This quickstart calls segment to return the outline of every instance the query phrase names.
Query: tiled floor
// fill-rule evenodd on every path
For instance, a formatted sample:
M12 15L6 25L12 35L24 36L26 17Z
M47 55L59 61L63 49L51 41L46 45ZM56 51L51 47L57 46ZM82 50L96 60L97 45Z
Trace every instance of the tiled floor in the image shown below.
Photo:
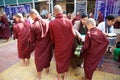
M18 61L17 52L16 41L12 41L12 40L6 43L0 43L0 80L34 80L34 79L36 75L36 71L34 63L34 60L32 56L31 63L30 65L26 67L20 66ZM104 69L103 67L102 71L97 71L94 73L93 80L120 80L120 69L118 69L118 66L119 64L115 62L111 59L108 59L108 58L104 60ZM52 60L50 70L50 74L48 75L45 74L43 70L43 72L42 76L43 80L54 80L54 76L56 75L55 62L56 61ZM68 77L64 80L81 80L81 78L84 74L84 72L82 68L79 70L81 74L79 74L81 75L76 77L74 74L73 68L72 70L70 67L68 74L67 73Z
M34 80L35 76L36 76L36 72L34 62L32 58L31 63L29 66L25 67L19 65L19 63L17 63L9 68L2 72L1 72L0 76L0 80ZM107 72L96 71L94 75L93 80L119 80L120 78L120 76L118 75L106 73ZM56 75L55 63L56 62L52 61L50 69L50 71L49 75L46 75L44 71L43 72L42 76L43 80L54 80L55 75ZM74 77L74 73L72 69L70 67L70 69L65 80L81 80L81 78L84 74L83 69L80 69L80 71L81 75L76 77L75 75Z
M0 43L0 72L1 72L8 68L12 65L16 63L18 60L17 54L17 50L16 45L17 47L16 42L17 41L10 41L6 43Z

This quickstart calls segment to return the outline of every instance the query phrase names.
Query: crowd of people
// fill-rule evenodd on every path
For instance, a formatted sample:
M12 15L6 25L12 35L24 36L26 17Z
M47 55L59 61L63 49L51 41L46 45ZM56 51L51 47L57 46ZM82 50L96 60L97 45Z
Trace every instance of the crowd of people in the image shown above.
M80 12L77 12L77 16L73 17L74 15L69 13L66 15L63 14L63 11L60 5L55 5L54 8L54 18L50 15L52 14L45 11L45 14L49 14L48 15L47 19L42 19L45 17L44 12L44 11L41 13L42 17L40 15L37 10L33 9L32 9L27 17L23 17L23 15L19 13L15 15L14 14L13 34L14 39L17 39L18 56L20 60L22 66L28 66L30 63L30 55L34 50L35 64L37 72L37 76L36 76L35 80L42 80L42 76L41 75L43 70L45 70L48 75L49 73L49 69L51 60L54 56L56 64L56 70L58 74L56 75L55 80L65 80L66 76L66 72L68 72L69 66L72 66L74 69L81 66L82 63L83 65L85 76L81 79L86 80L92 80L92 77L95 70L100 66L101 66L103 61L104 55L106 52L108 47L108 52L110 48L110 46L115 46L115 40L114 36L116 36L116 34L114 34L114 25L116 28L120 28L120 16L118 16L117 21L114 15L108 15L104 22L102 14L101 14L99 10L98 15L99 13L98 19L100 19L96 22L90 13L91 17L87 16L89 15L85 13L84 14L80 14ZM10 30L9 23L7 19L4 14L0 14L0 38L6 39L8 40L11 34L10 35ZM80 46L78 45L82 45L79 57L74 54L76 50L77 46ZM120 54L118 53L119 54L116 59L116 60L120 61ZM82 35L86 35L83 39ZM118 38L120 38L119 34ZM118 40L117 42L119 42L119 39ZM117 48L119 48L118 45Z

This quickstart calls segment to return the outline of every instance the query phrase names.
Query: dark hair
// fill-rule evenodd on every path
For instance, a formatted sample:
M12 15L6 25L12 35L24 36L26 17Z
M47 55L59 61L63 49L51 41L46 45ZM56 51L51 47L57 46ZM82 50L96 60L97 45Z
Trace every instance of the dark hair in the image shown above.
M114 20L115 18L115 16L111 14L107 16L106 19L107 20Z
M88 14L83 13L82 15L81 13L81 18L89 17L88 16Z
M120 48L120 42L117 42L116 45L117 48Z

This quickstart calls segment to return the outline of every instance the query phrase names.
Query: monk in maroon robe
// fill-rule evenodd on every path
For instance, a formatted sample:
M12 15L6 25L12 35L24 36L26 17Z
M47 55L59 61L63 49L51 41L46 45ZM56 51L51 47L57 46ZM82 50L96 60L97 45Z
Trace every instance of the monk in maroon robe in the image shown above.
M31 43L35 44L35 63L37 71L37 76L35 80L41 80L41 73L44 68L45 68L45 69L48 74L50 64L52 57L52 50L50 37L49 30L49 24L47 20L44 20L40 17L38 12L34 9L33 8L30 12L30 16L34 22L33 23L31 27L30 35L30 39Z
M18 45L17 43L18 51L18 57L21 59L22 63L20 63L24 66L29 65L30 53L33 51L34 47L33 46L29 44L30 34L30 24L28 22L24 22L22 14L17 14L15 17L16 22L13 27L14 35L14 39L18 39L17 40Z
M114 25L114 28L120 29L120 16L117 16L116 21Z
M73 18L72 23L74 26L75 21L79 21L81 18L80 12L77 12L77 14L75 18Z
M72 51L73 47L74 35L72 28L72 24L71 21L66 18L63 18L63 16L62 9L60 5L56 5L54 8L54 14L56 18L56 19L51 21L49 25L50 25L50 31L52 42L54 45L54 54L56 62L57 71L58 73L58 77L54 79L59 80L64 80L65 72L69 71L68 70L71 58Z
M0 38L5 39L6 39L7 42L10 36L10 30L9 23L5 15L1 15L3 16L0 16Z
M98 66L99 63L106 50L108 45L108 41L106 36L101 32L103 31L101 31L95 27L93 27L97 25L96 24L94 19L91 18L87 20L87 24L88 32L85 37L85 42L82 49L82 57L84 57L84 67L85 75L85 79L82 80L92 80L92 76L94 72Z
M69 13L68 12L67 19L71 20L71 14Z
M98 24L104 21L104 17L100 10L98 12Z

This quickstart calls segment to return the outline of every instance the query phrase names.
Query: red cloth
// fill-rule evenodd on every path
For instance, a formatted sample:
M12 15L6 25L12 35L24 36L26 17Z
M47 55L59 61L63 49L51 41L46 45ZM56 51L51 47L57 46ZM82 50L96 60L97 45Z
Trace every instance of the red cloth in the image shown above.
M76 20L77 21L81 19L81 17L82 16L78 15L74 18L73 18L72 22L73 26Z
M104 17L103 14L100 13L98 16L98 24L104 21Z
M18 51L18 57L21 58L30 58L30 53L34 50L34 46L33 46L29 43L30 35L30 24L27 22L20 22L22 21L19 22L14 24L13 28L14 34L14 38L18 40L17 41L18 45L17 43Z
M68 14L67 19L71 19L71 15L69 15Z
M73 46L74 36L72 28L72 24L70 20L65 18L63 18L63 14L58 14L56 17L56 19L50 22L50 30L51 38L55 47L54 46L54 51L56 63L57 71L59 73L63 73L68 71L68 69L70 62L72 52Z
M0 22L1 26L0 24L0 37L4 39L9 39L10 35L10 30L9 23L6 17L7 16L2 16Z
M42 68L46 68L50 66L50 62L52 58L52 50L50 36L48 28L49 30L49 23L48 22L43 20L40 18L36 18L36 19L32 25L31 28L30 35L30 39L31 43L35 44L35 63L37 71L38 72L40 72L44 69Z
M94 15L90 15L92 16L89 16L89 18L93 18L94 20Z
M114 28L116 28L120 29L120 22L118 21L116 21L114 25Z
M83 51L83 53L82 53L84 56L83 55L84 59L84 66L85 76L88 80L92 80L92 76L98 65L101 59L105 52L109 42L108 41L106 37L101 31L96 28L92 28L90 31L90 32L87 33L85 38L85 42L82 49Z

